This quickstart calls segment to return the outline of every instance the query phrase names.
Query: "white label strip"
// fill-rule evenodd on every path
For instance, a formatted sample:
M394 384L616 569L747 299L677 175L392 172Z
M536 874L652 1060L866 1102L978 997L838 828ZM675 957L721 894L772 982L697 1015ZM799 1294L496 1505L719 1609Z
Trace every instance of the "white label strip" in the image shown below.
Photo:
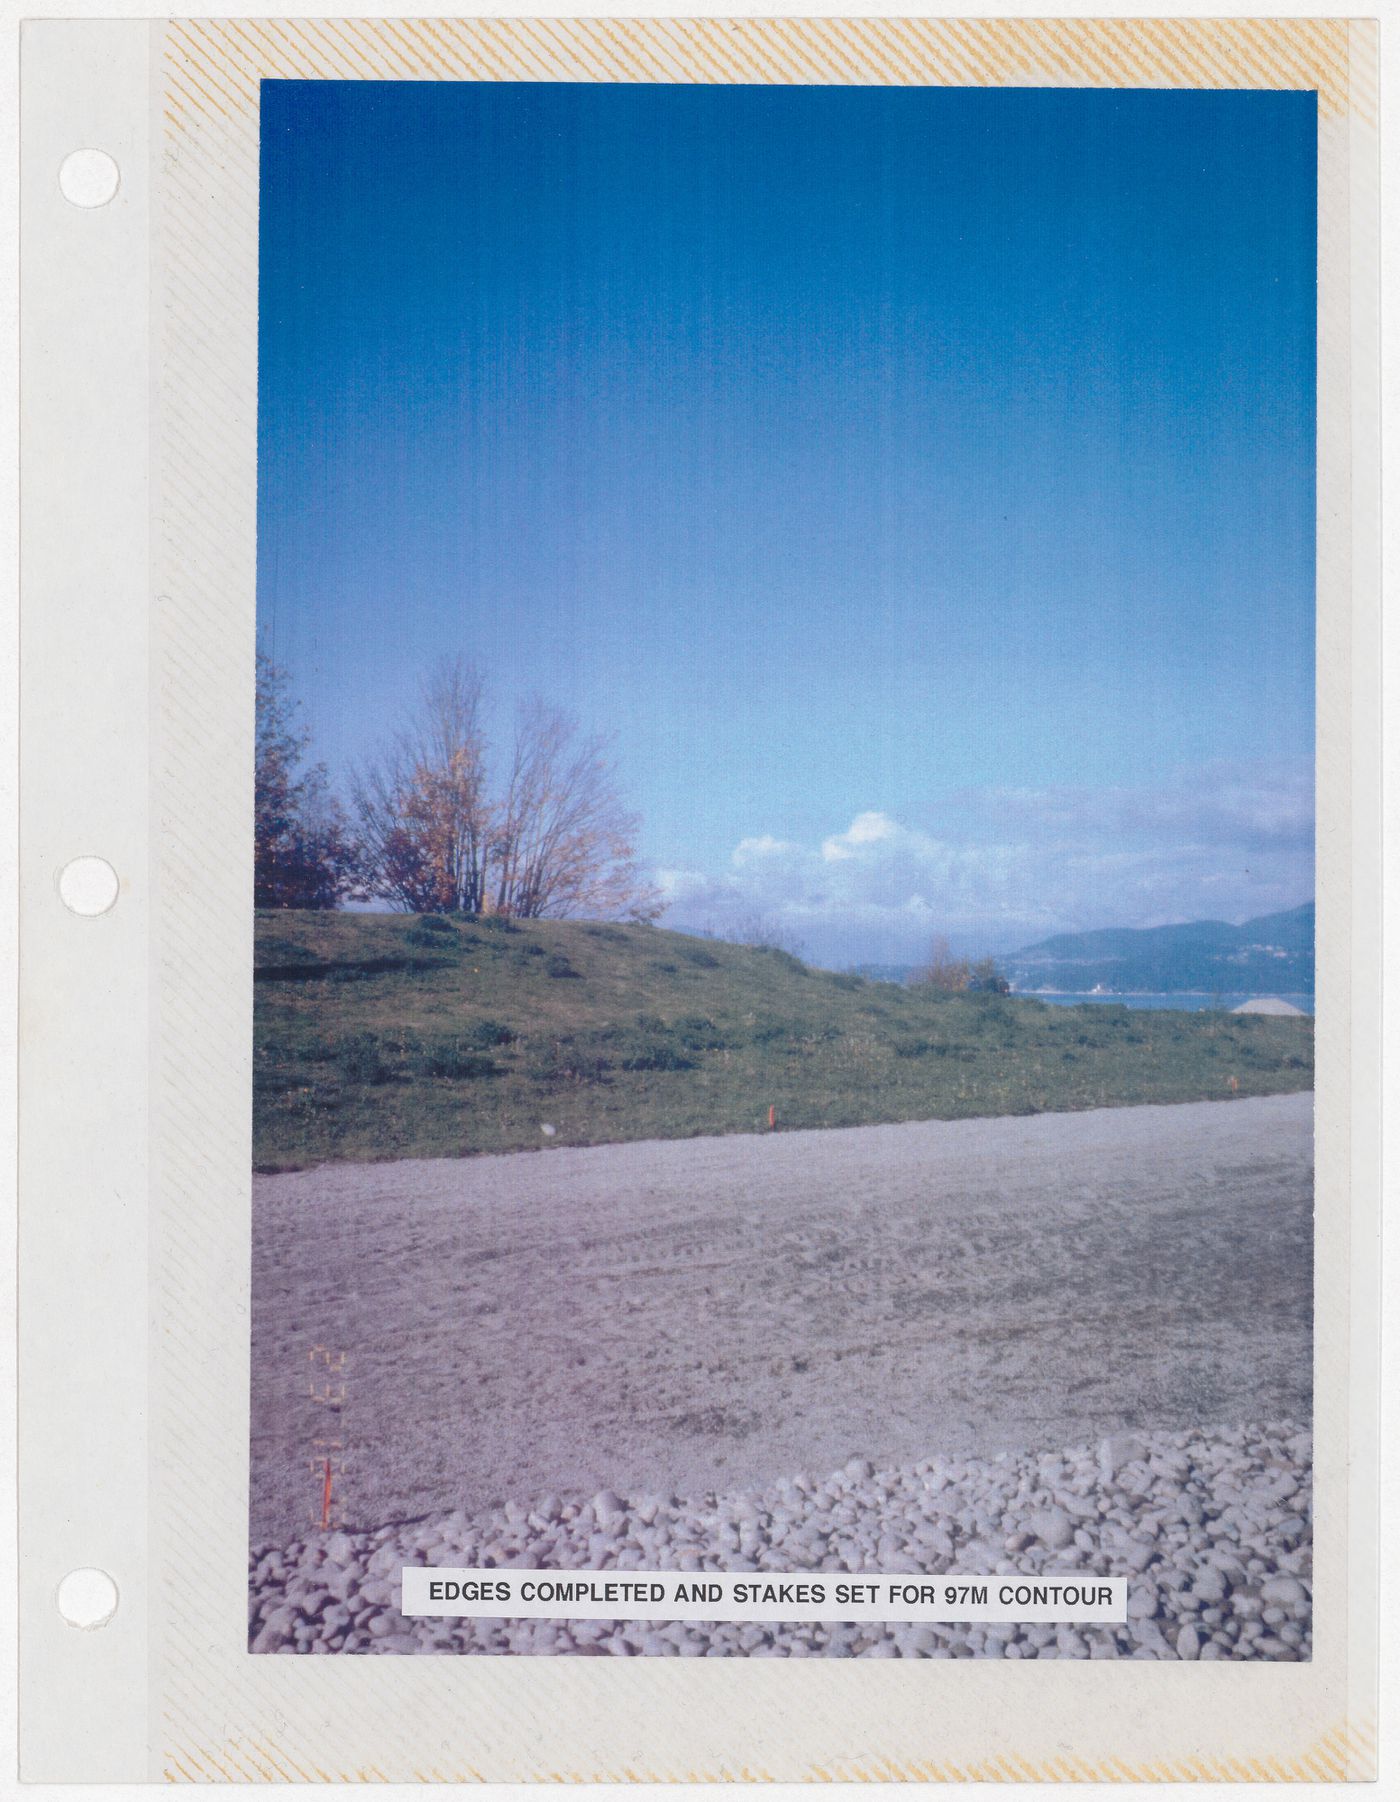
M402 1612L405 1616L747 1622L1001 1622L1115 1624L1127 1619L1127 1578L1119 1577L942 1576L660 1572L558 1571L402 1567Z

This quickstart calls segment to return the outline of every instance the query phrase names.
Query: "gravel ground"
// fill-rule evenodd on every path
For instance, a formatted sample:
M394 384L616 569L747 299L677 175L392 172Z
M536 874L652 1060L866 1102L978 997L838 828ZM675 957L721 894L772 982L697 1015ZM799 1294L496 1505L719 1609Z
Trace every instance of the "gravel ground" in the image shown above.
M256 1651L1160 1657L1294 1660L1310 1655L1312 1096L1304 1094L1231 1102L603 1147L465 1160L333 1167L255 1181L250 1643ZM1127 1574L1133 1615L1127 1628L406 1621L397 1611L399 1569L404 1563L545 1568ZM320 1531L325 1459L332 1460L331 1532Z
M557 1494L760 1493L795 1470L835 1471L857 1456L890 1470L939 1452L986 1459L1011 1448L1069 1446L1128 1429L1187 1431L1204 1423L1311 1419L1312 1095L556 1150L499 1157L330 1167L254 1181L251 1538L284 1545L321 1520L320 1454L334 1456L333 1523L361 1529L463 1509L475 1520L507 1502Z
M1306 1660L1311 1648L1311 1434L1291 1421L1208 1430L1119 1434L1057 1452L940 1458L881 1468L856 1458L832 1476L785 1478L760 1489L692 1497L598 1493L590 1499L552 1495L475 1514L449 1513L367 1532L314 1533L283 1545L254 1545L250 1557L250 1646L255 1653L577 1653L599 1655L973 1657ZM1090 1574L1129 1576L1127 1627L606 1622L406 1620L398 1611L399 1571L405 1565L558 1569Z

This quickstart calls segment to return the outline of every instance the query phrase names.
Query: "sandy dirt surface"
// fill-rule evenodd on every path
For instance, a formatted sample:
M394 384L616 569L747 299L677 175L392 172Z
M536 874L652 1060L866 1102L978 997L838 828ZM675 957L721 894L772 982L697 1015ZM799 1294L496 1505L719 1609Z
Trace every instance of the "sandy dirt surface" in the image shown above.
M355 1530L441 1513L610 1490L682 1495L753 1488L794 1473L835 1470L854 1457L897 1466L936 1452L979 1456L1213 1421L1311 1418L1312 1095L1257 1100L563 1150L466 1160L342 1166L254 1179L251 1513L254 1540L285 1541L320 1523L324 1449L336 1460L333 1522Z

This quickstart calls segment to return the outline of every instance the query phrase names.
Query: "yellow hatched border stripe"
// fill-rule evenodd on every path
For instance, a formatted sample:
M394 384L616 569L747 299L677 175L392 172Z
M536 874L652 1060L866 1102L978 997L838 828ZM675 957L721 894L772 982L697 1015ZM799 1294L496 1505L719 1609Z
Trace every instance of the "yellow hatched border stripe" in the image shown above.
M1037 1764L1012 1753L958 1765L932 1760L812 1766L806 1776L817 1782L1156 1782L1303 1782L1367 1780L1375 1777L1375 1738L1370 1726L1346 1722L1319 1736L1309 1747L1292 1755L1249 1758L1198 1757L1129 1763L1113 1757L1092 1761L1064 1755ZM204 1749L167 1754L163 1775L171 1783L218 1781L380 1783L392 1780L377 1766L308 1770L285 1755L261 1744L234 1740L215 1753ZM526 1780L555 1784L768 1782L776 1779L767 1769L748 1764L710 1769L607 1768L535 1771ZM413 1769L412 1779L424 1783L479 1783L488 1780L474 1767L444 1769L437 1765Z
M437 19L172 21L167 38L167 124L178 131L196 116L233 121L255 110L260 78L547 80L969 85L1067 84L1097 87L1156 87L1315 90L1323 118L1357 110L1370 120L1375 96L1351 92L1347 21L1335 19L971 20L888 17L840 19L672 20L606 19Z

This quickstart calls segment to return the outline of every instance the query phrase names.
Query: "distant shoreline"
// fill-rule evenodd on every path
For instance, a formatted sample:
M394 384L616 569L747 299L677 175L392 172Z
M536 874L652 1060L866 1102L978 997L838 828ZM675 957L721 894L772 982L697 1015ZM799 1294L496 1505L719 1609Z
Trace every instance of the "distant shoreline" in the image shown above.
M1194 1002L1204 1004L1196 1007L1183 1006L1182 1011L1210 1011L1213 1007L1226 1011L1246 1001L1271 998L1288 1001L1307 1015L1315 1015L1315 995L1309 992L1274 989L1262 990L1171 990L1093 991L1014 988L1011 992L1014 998L1038 1000L1057 1005L1117 1004L1171 1011L1175 1004Z

